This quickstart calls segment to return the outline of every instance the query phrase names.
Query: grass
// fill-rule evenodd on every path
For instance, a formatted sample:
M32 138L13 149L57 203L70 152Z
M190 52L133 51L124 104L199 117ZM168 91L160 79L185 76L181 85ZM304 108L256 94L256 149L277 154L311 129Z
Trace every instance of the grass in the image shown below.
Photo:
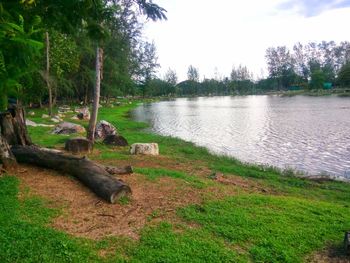
M187 220L199 223L204 229L217 236L222 238L233 245L244 247L255 262L302 262L305 255L317 249L322 248L327 241L340 242L339 238L346 229L350 227L350 210L343 206L297 198L274 196L252 195L241 195L218 201L212 201L200 206L198 205L193 205L180 210L179 214Z
M140 234L140 240L136 241L121 237L114 237L95 242L70 236L46 226L58 212L48 208L48 204L40 198L27 197L22 200L17 199L18 181L13 177L4 177L0 179L0 262L234 262L303 262L311 254L327 246L339 246L342 240L344 231L350 229L350 185L339 182L318 182L297 178L293 171L282 171L275 168L246 164L231 158L212 155L207 150L176 138L160 136L145 131L146 124L130 120L128 112L137 106L138 101L118 107L100 109L99 119L104 119L115 125L120 133L132 144L138 142L155 142L159 144L161 154L172 162L191 168L192 173L160 165L156 167L137 167L138 159L146 162L148 158L130 156L127 147L121 148L108 147L100 143L94 144L99 154L91 154L89 158L109 163L115 160L132 160L136 162L135 171L155 183L162 177L169 177L187 184L195 190L203 190L215 187L217 183L203 176L197 176L203 167L207 171L224 173L227 178L239 176L267 190L264 195L253 191L248 192L243 189L234 196L227 195L218 199L215 195L207 197L201 205L191 205L177 209L177 219L169 222L159 220L155 223L151 219ZM68 136L50 135L50 128L36 127L28 129L35 143L48 147L61 147ZM121 204L126 206L131 205L132 200L121 200ZM100 250L110 251L107 256L99 257ZM40 123L40 118L29 118ZM150 217L158 217L156 211ZM161 160L153 159L158 162L162 164Z
M73 238L61 232L54 230L47 225L52 217L57 215L57 211L49 208L41 198L35 197L28 197L22 202L17 199L19 181L15 177L5 176L0 179L0 226L0 262L63 262L96 262L100 259L93 250L91 241Z
M177 179L181 179L186 182L190 185L196 188L201 189L208 185L210 183L195 176L192 176L182 172L172 170L164 169L144 168L137 168L136 167L135 172L145 175L148 179L153 180L155 180L161 177L168 177Z

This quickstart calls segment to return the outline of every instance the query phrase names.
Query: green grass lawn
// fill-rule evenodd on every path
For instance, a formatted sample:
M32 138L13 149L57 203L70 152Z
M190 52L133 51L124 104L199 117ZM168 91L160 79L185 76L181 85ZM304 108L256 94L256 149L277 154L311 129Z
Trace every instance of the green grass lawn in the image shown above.
M126 137L130 144L137 142L158 142L161 154L170 160L193 168L194 174L165 167L135 167L136 172L143 175L151 182L157 183L158 178L165 177L183 181L197 191L204 191L209 187L215 187L218 183L209 178L195 175L201 165L210 171L223 173L226 177L239 176L267 189L266 193L241 191L234 195L230 195L217 199L214 194L201 203L178 208L174 220L151 222L141 231L139 240L116 236L97 241L73 237L49 227L49 221L61 212L50 208L50 203L41 197L33 197L29 194L18 199L19 180L15 177L7 176L0 178L0 262L304 262L310 255L327 246L341 246L344 231L350 230L350 185L338 182L317 182L296 178L290 170L285 172L272 168L244 164L236 160L212 155L205 149L179 139L160 136L142 131L148 125L130 120L126 115L138 102L114 108L101 108L99 118L113 123L121 134ZM37 145L61 147L68 136L50 135L50 128L36 127L28 129L33 140ZM98 143L94 147L99 151L98 155L91 154L89 157L98 161L111 162L115 159L130 160L127 148L111 148ZM102 258L101 251L109 251ZM39 122L40 118L30 118Z

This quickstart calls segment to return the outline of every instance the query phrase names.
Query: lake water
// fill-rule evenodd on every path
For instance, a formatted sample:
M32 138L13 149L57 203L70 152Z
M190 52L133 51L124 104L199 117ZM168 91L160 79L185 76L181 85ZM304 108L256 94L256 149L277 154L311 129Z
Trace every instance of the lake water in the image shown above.
M307 173L311 175L328 174L350 178L350 98L330 97L317 97L297 96L293 97L263 96L193 98L189 99L182 98L174 100L142 105L133 111L133 116L136 120L150 123L152 131L156 133L180 138L208 148L211 151L218 154L231 156L245 162L270 165L282 168L293 168Z

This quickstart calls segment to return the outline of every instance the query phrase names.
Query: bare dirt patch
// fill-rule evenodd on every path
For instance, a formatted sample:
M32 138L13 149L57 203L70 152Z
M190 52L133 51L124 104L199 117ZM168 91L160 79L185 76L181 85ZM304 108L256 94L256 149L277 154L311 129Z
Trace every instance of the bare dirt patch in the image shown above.
M350 255L346 255L344 249L341 247L329 247L312 255L307 259L307 262L314 263L350 263Z
M187 186L180 180L175 180L171 178L161 178L155 182L147 180L143 175L135 174L122 176L119 178L129 184L133 192L132 198L128 204L111 204L104 202L79 182L72 178L47 169L28 166L22 166L24 172L18 173L17 177L22 181L22 188L29 187L32 193L44 197L56 206L62 208L63 213L53 220L52 226L74 235L95 239L99 239L108 236L122 235L137 238L140 229L151 219L158 216L167 217L167 214L174 214L177 207L185 206L187 204L200 202L201 198L201 194L199 190Z

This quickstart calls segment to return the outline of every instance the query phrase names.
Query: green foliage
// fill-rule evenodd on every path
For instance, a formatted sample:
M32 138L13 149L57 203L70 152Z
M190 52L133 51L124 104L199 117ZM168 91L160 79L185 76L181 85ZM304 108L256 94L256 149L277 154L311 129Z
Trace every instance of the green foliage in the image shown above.
M35 38L39 31L37 27L40 23L40 19L36 16L30 21L25 21L23 17L16 12L19 10L8 10L8 12L3 8L7 7L3 5L0 14L0 95L0 111L7 108L7 96L11 93L19 96L21 92L23 81L35 70L37 66L34 62L38 57L39 52L42 48L43 44ZM21 9L19 3L16 8Z
M348 63L343 66L342 67L339 72L337 82L343 87L350 87L350 63Z
M311 89L323 89L323 85L326 80L326 76L324 72L320 69L318 70L314 70L311 75L311 79L310 86Z

